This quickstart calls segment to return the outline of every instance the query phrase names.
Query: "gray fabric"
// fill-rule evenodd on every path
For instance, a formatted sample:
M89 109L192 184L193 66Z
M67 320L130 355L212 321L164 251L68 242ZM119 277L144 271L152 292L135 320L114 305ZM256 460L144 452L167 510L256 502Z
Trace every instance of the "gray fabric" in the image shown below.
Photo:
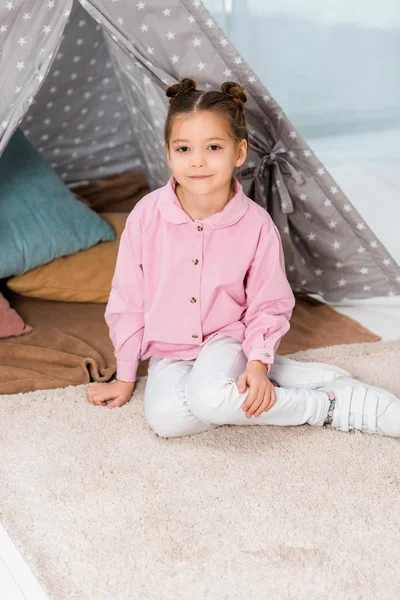
M141 166L130 125L128 109L125 104L113 65L108 54L101 26L96 23L79 3L75 3L60 46L50 70L21 125L28 138L68 183L120 173Z
M235 80L245 84L248 97L246 113L251 138L249 158L238 175L247 194L270 212L281 234L289 279L295 292L318 293L328 301L337 301L343 298L361 298L400 294L400 269L262 84L236 51L199 0L170 0L167 4L159 0L131 2L127 0L80 1L82 5L102 28L103 32L88 24L87 40L79 32L81 16L75 8L60 51L64 56L57 60L57 51L71 2L51 1L45 3L14 1L0 7L0 69L3 93L0 99L0 153L28 110L23 125L33 142L64 176L67 182L109 174L130 168L135 164L144 169L153 188L164 184L169 174L163 148L163 125L168 105L165 95L166 87L187 75L195 77L201 89L218 89L224 80ZM79 106L88 109L83 121L74 100L73 120L62 115L66 101L69 71L81 69L79 92L83 97ZM55 111L50 135L40 121L47 108L49 93L58 100L49 108ZM44 78L54 60L48 80L33 104L39 85L35 70ZM102 94L106 94L107 84L110 88L105 114L98 115ZM52 80L57 69L65 83L52 93ZM84 39L77 55L71 51L78 39ZM56 161L52 155L58 141L62 152ZM85 136L75 134L78 125L84 125ZM58 60L67 61L63 69L56 68ZM59 141L56 136L67 134L67 138ZM73 62L76 55L81 57L77 65ZM30 14L30 19L24 20L23 12ZM17 40L26 36L26 44ZM94 57L99 63L91 66ZM107 65L110 57L113 68Z

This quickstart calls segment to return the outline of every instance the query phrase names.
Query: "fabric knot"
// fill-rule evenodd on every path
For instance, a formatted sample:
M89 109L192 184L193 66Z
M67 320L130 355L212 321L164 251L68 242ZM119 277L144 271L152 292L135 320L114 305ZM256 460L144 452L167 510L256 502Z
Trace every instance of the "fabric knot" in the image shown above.
M283 213L290 213L294 210L292 200L285 179L289 177L298 184L304 183L303 177L290 161L288 157L289 153L287 149L280 140L273 147L270 152L264 155L261 159L259 165L255 168L254 176L262 180L265 175L265 170L267 166L271 166L272 170L273 190L277 192L280 198L281 209Z

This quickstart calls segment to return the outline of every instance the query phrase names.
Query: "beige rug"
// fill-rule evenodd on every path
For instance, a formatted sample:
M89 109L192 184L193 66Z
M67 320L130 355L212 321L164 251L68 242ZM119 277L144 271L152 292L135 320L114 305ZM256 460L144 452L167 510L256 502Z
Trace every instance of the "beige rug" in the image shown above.
M286 428L254 426L223 426L213 431L184 438L164 439L155 436L143 419L143 378L132 400L120 409L110 410L87 403L84 385L1 397L0 442L0 504L2 521L51 600L249 600L311 600L397 600L400 596L400 440L354 432L349 434L308 426ZM297 353L297 359L323 360L345 367L358 377L400 395L400 341L339 346Z

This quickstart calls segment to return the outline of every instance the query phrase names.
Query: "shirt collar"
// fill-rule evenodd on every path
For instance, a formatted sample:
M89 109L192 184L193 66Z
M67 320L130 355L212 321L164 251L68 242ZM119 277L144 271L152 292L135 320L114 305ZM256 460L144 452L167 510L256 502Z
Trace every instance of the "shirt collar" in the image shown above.
M244 193L242 186L238 180L234 177L235 194L231 200L226 204L223 210L201 220L195 220L217 229L226 227L234 224L242 218L248 209L250 201ZM161 194L159 198L158 204L160 212L163 218L171 223L180 224L192 221L191 217L183 210L175 191L176 180L173 175L164 187L161 188Z

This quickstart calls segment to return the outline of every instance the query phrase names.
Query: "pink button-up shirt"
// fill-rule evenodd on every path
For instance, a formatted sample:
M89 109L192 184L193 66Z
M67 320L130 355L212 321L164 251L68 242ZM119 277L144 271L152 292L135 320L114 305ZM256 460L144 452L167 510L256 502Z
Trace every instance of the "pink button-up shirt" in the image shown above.
M246 196L239 181L235 179L235 195L221 211L203 219L193 219L183 210L175 192L176 181L172 176L167 184L143 197L136 205L128 217L121 239L111 292L105 314L117 362L117 378L124 381L135 381L139 359L167 357L177 359L192 360L196 358L205 342L219 333L232 337L240 341L249 362L256 359L271 365L282 337L288 331L295 300L285 272L283 251L278 231L267 211Z

